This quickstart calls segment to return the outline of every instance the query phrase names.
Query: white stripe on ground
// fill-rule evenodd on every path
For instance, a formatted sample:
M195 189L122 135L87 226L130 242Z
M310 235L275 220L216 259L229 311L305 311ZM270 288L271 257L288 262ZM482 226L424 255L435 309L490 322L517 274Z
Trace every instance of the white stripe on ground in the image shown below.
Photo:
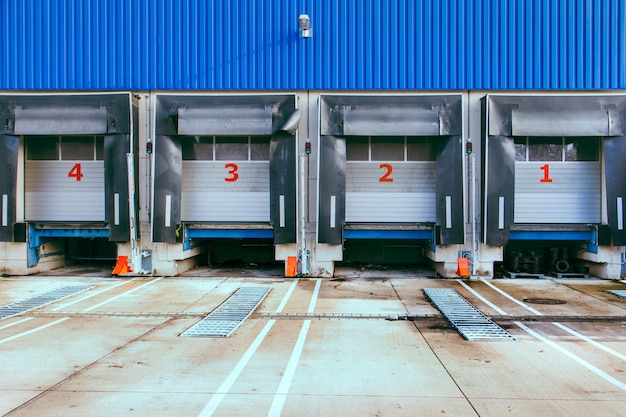
M612 355L617 357L622 360L626 360L626 356L598 342L597 342L586 336L585 336L561 323L555 322L550 322L555 326L580 339L587 342L596 347ZM535 314L540 316L544 315L542 313L532 308L517 300L502 290L496 287L492 284L484 280L483 280L486 284L497 291L518 304L524 307Z
M520 322L513 322L519 327L542 342L547 344L594 373L609 382L626 392L626 384L625 384L613 377L569 351L550 340L542 336L536 332L530 329Z
M86 309L82 310L82 312L88 312L93 310L117 299L132 293L138 290L154 283L164 278L162 277L158 277L144 284L127 291L111 298L95 305Z
M619 388L626 391L626 385L620 381L571 352L552 341L532 330L520 322L513 322L520 328L539 340L549 345L573 360ZM560 323L552 322L552 324L569 333L601 349L622 359L623 355L601 344L590 339ZM537 315L542 316L543 314L519 301L510 295L484 279L481 279L485 284L512 301L522 306Z
M94 292L90 292L86 295L82 297L72 301L64 304L53 309L50 311L58 311L72 305L90 298L120 286L131 282L136 280L136 278L130 280L119 283L111 287L106 287L99 291Z
M311 320L305 320L303 324L299 335L280 383L270 409L268 413L268 417L277 417L281 415L282 411L296 371L309 329L311 324ZM307 311L308 315L314 312L316 303L318 298L322 280L317 278L315 288Z
M10 337L0 340L0 344L28 335L60 323L69 319L70 318L64 318L57 320L30 330Z
M33 317L28 317L12 323L0 327L0 330L2 330L13 326L33 319Z
M501 309L497 306L489 301L477 292L462 281L462 280L458 279L457 282L479 299L484 303L490 307L495 311L502 315L508 315L505 311Z
M496 291L510 300L519 305L523 307L534 314L539 315L543 315L542 313L527 305L520 301L484 279L481 279L482 283L483 282Z
M221 385L211 398L199 415L199 417L208 417L213 415L226 395L230 390L235 382L275 323L277 321L272 319L265 326ZM297 278L293 282L276 311L276 313L282 312L299 281Z

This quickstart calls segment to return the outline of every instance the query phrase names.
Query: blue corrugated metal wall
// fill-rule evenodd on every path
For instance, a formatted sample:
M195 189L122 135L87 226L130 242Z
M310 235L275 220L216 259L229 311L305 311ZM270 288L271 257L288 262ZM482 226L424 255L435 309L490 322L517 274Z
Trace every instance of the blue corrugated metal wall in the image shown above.
M626 0L1 0L0 5L0 89L103 90L204 89L418 89L626 89ZM299 13L311 15L313 38L300 39L297 23Z

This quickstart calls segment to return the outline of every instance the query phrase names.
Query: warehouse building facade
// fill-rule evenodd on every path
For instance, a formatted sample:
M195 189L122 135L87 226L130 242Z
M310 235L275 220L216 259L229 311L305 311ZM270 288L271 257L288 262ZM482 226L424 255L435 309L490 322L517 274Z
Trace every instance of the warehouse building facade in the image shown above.
M616 278L622 275L626 237L624 226L626 178L626 6L622 0L509 0L181 0L8 0L0 6L3 64L0 68L0 193L1 199L0 252L3 274L30 274L64 265L68 259L129 259L136 272L174 276L200 263L260 256L284 264L285 275L332 276L337 262L427 263L442 277L457 277L460 258L469 260L470 275L493 276L500 270L535 275L550 272Z

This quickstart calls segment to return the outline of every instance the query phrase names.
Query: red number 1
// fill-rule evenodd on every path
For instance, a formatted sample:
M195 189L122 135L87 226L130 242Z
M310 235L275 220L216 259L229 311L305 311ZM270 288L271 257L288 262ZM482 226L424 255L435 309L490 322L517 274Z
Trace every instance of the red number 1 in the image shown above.
M544 165L539 168L544 171L544 175L543 179L540 180L540 182L545 183L550 183L554 181L549 177L549 165L547 164Z
M75 180L77 181L81 181L82 177L84 176L81 172L81 164L77 162L71 169L68 173L68 177L77 179Z

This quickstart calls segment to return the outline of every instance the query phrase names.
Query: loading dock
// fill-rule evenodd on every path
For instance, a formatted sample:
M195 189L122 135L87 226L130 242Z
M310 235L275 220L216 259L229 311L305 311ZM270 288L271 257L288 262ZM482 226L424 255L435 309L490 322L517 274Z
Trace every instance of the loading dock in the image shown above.
M133 136L133 106L130 93L102 93L98 94L0 94L0 111L5 121L0 144L6 164L2 165L3 220L0 235L0 241L25 245L24 264L19 263L8 268L24 273L62 265L69 254L68 239L103 239L115 250L117 245L129 241L129 187L126 155L132 152ZM46 257L46 266L38 265L42 257ZM92 254L97 259L100 255Z
M483 238L488 245L511 245L522 249L525 245L538 251L553 251L560 247L567 247L576 257L596 263L590 265L596 275L602 277L619 276L621 246L626 244L623 197L626 180L623 162L626 151L623 128L626 117L626 98L622 95L537 96L527 95L488 95L483 100Z
M154 242L171 244L182 243L182 250L164 261L169 262L175 259L187 259L198 254L191 249L205 248L207 241L234 242L235 252L241 252L245 240L261 240L270 245L296 245L296 142L295 135L299 119L295 95L197 95L155 94L154 192L152 230Z
M320 146L319 171L318 243L343 247L348 240L373 240L379 246L384 239L419 242L430 259L437 264L438 272L447 275L457 256L437 256L437 246L464 243L463 183L462 96L455 94L414 96L322 95L320 99Z

